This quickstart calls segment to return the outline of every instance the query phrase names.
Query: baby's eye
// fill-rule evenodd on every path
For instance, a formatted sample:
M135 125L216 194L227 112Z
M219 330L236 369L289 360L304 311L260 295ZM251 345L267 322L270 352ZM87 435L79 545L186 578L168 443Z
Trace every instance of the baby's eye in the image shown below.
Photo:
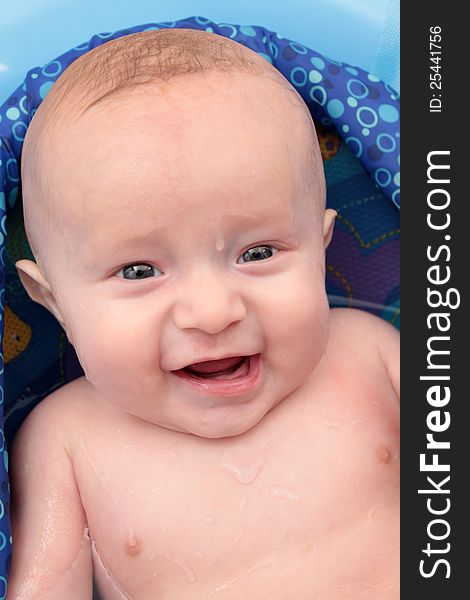
M262 260L269 258L274 254L278 252L278 250L272 246L257 246L249 249L241 255L237 261L237 263L241 263L257 261Z
M117 276L128 280L135 280L142 279L155 276L163 273L156 268L150 265L146 264L134 264L126 266L116 273Z

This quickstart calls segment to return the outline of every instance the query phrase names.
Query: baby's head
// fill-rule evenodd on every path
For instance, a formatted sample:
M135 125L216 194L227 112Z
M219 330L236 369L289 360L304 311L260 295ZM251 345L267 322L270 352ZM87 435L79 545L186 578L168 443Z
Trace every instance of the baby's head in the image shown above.
M63 325L97 397L127 413L168 428L211 438L235 435L248 430L308 379L322 357L328 337L328 305L325 290L324 252L332 233L334 211L325 210L325 186L319 149L312 121L304 102L283 76L257 54L230 40L209 33L190 30L160 30L123 37L88 52L69 67L40 106L27 132L22 160L23 195L26 231L37 262L19 260L17 269L30 296L48 308Z

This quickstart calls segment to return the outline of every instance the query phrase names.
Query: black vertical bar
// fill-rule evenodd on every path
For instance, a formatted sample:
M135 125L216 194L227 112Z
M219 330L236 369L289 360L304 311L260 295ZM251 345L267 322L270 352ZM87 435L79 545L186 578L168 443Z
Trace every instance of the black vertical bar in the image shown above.
M469 573L470 452L469 388L466 375L470 371L470 325L465 310L468 306L468 280L470 269L466 262L470 256L470 187L466 174L470 175L470 115L467 41L469 37L468 23L457 3L430 1L421 4L414 2L402 3L401 20L401 47L402 69L401 92L402 154L401 158L402 208L402 457L402 598L449 599L470 597L467 581ZM430 348L450 353L430 355ZM426 470L433 460L437 463L435 471ZM434 442L442 442L441 446L433 448L428 434ZM429 168L431 163L445 168ZM420 454L425 457L420 467ZM449 379L429 379L438 376Z

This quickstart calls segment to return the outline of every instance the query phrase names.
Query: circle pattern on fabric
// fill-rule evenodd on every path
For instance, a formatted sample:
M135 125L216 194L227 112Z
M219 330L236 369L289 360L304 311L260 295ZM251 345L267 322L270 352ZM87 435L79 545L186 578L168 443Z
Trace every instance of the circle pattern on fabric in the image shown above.
M383 104L379 106L378 112L381 118L387 123L394 123L398 121L399 117L399 113L396 107L392 105L388 104Z

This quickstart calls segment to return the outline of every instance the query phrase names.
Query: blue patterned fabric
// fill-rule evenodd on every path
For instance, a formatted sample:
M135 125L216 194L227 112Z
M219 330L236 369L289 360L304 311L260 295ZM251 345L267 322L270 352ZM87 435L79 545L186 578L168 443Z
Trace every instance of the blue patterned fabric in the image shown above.
M382 253L389 251L398 261L398 215L400 187L399 158L399 95L376 77L356 67L333 61L306 47L260 27L217 24L205 18L195 17L175 22L142 25L110 33L98 34L43 66L30 69L24 82L0 107L0 212L1 230L0 273L1 333L6 321L4 352L8 353L5 395L3 356L0 360L0 410L5 411L11 436L29 410L50 390L81 373L61 328L42 308L28 300L15 274L14 260L30 255L22 230L21 211L16 201L21 192L19 167L23 141L30 121L39 105L63 71L79 56L112 39L137 32L153 29L178 27L206 30L234 39L255 51L276 67L295 87L308 105L318 129L326 171L329 204L339 211L338 237L349 258L355 255L366 265L362 273L345 275L346 270L338 266L333 243L332 260L328 265L330 297L347 298L367 283L367 277L383 264ZM3 454L0 466L0 600L5 597L11 550L9 515L8 457L3 427L0 432ZM399 303L396 268L391 282L380 275L384 282L380 298L373 295L382 288L376 280L371 281L369 296L359 294L359 300L375 308L378 315L384 306L391 310ZM46 331L55 344L53 351L45 343L40 331ZM26 370L21 361L29 355L29 366ZM7 228L10 248L6 249ZM5 275L8 292L5 299Z

